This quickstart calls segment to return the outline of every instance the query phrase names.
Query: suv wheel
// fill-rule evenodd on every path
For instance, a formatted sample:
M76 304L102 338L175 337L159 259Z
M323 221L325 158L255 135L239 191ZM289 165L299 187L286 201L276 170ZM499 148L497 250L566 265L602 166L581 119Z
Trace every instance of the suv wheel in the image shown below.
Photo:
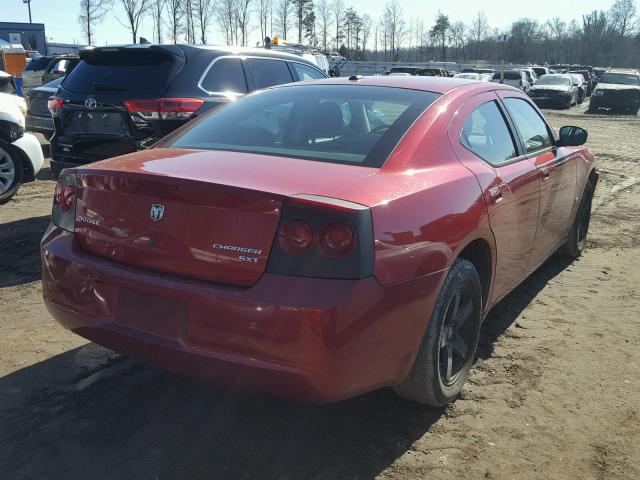
M24 171L23 166L18 156L12 148L4 144L0 144L0 205L8 202L16 193L22 183Z

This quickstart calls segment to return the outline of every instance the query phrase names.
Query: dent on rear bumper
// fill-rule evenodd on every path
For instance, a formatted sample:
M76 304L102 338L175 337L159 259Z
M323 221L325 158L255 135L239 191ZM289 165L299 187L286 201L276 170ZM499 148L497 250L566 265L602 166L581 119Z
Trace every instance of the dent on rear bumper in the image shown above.
M383 287L372 277L361 280L329 280L265 274L252 288L244 289L162 274L117 263L83 251L69 232L50 226L42 241L43 293L47 308L58 322L82 336L120 352L175 371L213 380L243 389L267 391L282 396L317 402L334 401L402 381L410 369L432 309L441 275L432 275L411 281ZM136 310L136 302L146 305L143 314Z

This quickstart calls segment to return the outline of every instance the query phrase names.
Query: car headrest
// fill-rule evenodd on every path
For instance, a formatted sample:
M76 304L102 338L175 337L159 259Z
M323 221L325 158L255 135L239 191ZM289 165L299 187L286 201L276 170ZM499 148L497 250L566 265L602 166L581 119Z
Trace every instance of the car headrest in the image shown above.
M343 134L345 126L342 111L340 107L337 103L328 101L322 101L312 108L308 121L309 125L308 133L310 138L324 138L335 137Z

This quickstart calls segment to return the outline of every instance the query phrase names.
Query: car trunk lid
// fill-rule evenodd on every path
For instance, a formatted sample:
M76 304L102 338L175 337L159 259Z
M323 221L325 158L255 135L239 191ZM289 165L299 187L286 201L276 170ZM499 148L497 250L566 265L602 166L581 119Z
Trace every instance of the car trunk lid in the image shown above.
M75 230L80 245L90 252L128 264L174 274L240 286L250 286L258 280L266 268L271 247L277 232L284 197L295 194L320 192L323 186L342 184L369 175L374 169L240 153L153 149L97 163L78 170L78 190ZM292 183L291 178L301 179Z

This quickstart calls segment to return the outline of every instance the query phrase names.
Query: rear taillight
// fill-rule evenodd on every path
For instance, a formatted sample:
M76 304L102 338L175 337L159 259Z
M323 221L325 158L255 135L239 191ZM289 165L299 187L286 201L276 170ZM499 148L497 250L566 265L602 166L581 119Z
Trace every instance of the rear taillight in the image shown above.
M373 275L374 255L373 230L370 209L362 205L326 197L305 195L290 197L283 204L278 237L270 256L267 271L271 273L326 278L358 279Z
M53 96L49 98L48 103L48 108L52 115L53 116L57 116L62 108L62 107L64 103L64 99Z
M129 112L136 113L149 120L160 119L166 120L177 119L187 119L194 115L203 105L204 101L198 98L160 98L158 99L149 99L125 100L124 104Z
M55 187L52 214L52 222L57 226L73 233L74 229L77 191L77 182L75 173L71 172L63 171L60 175L57 183Z

